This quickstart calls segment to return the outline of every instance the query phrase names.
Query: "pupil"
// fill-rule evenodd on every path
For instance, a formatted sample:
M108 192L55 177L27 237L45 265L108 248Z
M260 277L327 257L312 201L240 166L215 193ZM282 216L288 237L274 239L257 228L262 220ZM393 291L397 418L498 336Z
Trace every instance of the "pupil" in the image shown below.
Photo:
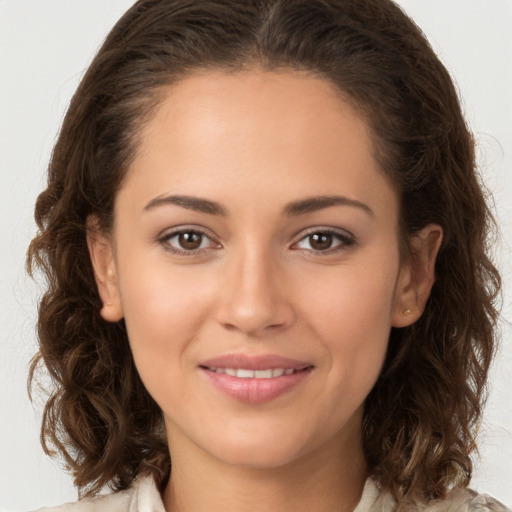
M323 233L319 233L311 235L310 240L310 244L313 249L320 250L325 250L330 248L332 243L332 235Z
M179 243L182 248L190 250L196 249L200 247L202 240L202 235L198 233L192 232L188 232L184 233L179 233Z

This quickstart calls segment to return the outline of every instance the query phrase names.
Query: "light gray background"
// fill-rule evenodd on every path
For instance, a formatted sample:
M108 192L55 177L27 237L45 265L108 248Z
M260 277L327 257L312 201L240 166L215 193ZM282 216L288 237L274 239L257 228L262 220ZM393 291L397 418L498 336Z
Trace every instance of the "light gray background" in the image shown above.
M0 0L0 367L0 510L25 510L77 499L69 478L41 452L38 437L41 403L32 405L27 398L25 381L29 360L35 349L34 327L39 289L24 274L24 254L35 229L31 212L37 195L43 189L45 168L67 104L82 74L108 31L121 14L131 5L132 0ZM464 101L465 111L478 140L478 155L485 181L494 194L498 219L502 227L502 244L497 255L504 279L504 319L512 320L512 47L512 0L399 0L401 4L424 30L437 52L455 77ZM480 436L481 463L477 463L477 470L471 486L481 492L489 492L510 506L512 500L512 327L503 321L503 347L493 370L492 390Z

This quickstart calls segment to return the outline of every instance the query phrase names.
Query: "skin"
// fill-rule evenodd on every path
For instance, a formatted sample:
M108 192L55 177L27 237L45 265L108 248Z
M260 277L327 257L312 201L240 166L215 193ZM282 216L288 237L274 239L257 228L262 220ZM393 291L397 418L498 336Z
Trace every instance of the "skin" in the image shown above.
M327 82L300 71L269 72L255 70L230 74L218 70L195 74L167 90L155 116L141 131L139 150L115 202L115 230L108 236L89 235L89 245L99 289L105 304L101 313L108 322L125 318L134 359L145 386L163 411L173 463L171 479L162 496L168 511L221 510L354 510L368 474L362 451L361 430L363 403L382 369L390 328L412 324L421 314L433 281L435 256L443 234L438 226L427 226L413 242L417 255L412 261L399 263L398 197L374 158L370 130L357 112ZM272 400L256 404L243 403L217 390L198 367L206 359L232 353L254 355L275 354L307 362L314 368L298 386ZM198 211L161 199L177 195L217 202L223 214ZM334 195L350 199L290 215L290 204L307 199ZM199 250L183 249L175 230L203 232ZM334 230L328 249L318 249L310 235Z

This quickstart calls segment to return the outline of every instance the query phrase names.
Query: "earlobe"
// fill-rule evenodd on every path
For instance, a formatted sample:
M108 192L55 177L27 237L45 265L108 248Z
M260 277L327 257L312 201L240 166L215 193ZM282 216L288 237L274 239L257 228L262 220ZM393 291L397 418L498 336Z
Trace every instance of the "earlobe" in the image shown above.
M99 228L97 218L92 216L87 219L87 243L98 291L103 303L102 309L100 311L102 318L110 322L117 322L123 318L123 313L120 301L116 272L116 268L113 249L111 241L103 234Z
M442 242L443 234L442 228L435 224L429 224L413 237L411 241L411 256L408 262L403 265L398 278L395 293L392 317L392 327L405 327L411 325L422 315L435 280L435 262Z

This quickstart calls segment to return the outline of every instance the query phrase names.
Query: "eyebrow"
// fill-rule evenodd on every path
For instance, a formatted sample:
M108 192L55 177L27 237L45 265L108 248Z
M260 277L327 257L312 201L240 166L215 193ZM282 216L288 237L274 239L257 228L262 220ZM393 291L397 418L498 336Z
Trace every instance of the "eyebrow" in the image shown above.
M372 217L376 216L370 207L364 203L344 196L334 195L312 197L290 203L285 206L284 213L287 216L296 216L317 211L334 206L348 206L358 208L362 210ZM159 196L153 199L144 207L144 211L149 211L161 206L170 205L176 205L191 210L212 215L227 216L227 210L217 202L191 196L177 195L171 195L167 196Z
M320 196L308 198L290 203L285 207L284 212L288 216L296 216L317 211L334 206L348 206L357 208L362 210L372 217L376 217L373 211L368 205L359 201L344 196L334 195L327 196Z
M219 215L223 216L227 215L227 210L218 203L205 199L181 195L171 195L167 196L159 196L153 199L144 207L144 211L149 211L161 206L170 205L176 205L190 210L213 215Z

